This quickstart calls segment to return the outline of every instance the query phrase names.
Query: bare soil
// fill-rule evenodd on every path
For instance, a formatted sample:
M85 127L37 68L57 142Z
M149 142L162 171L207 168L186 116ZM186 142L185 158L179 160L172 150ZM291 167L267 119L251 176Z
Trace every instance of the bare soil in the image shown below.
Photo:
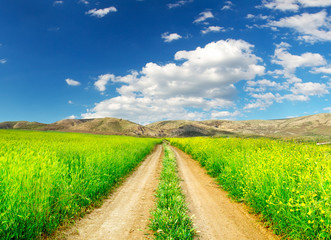
M148 229L149 220L151 217L150 212L155 206L155 194L161 169L162 151L162 146L158 145L153 153L147 157L134 173L106 200L100 208L96 209L77 222L72 228L63 233L62 238L75 240L80 239L92 240L95 239L105 240L110 239L148 239L150 233Z
M235 240L239 240L279 239L270 230L265 228L261 222L259 222L257 216L248 213L247 208L242 204L231 201L225 191L221 190L215 182L200 165L198 162L192 159L186 154L176 148L172 147L177 159L179 174L182 181L182 186L190 212L193 216L194 225L198 233L197 239L220 240L218 239Z

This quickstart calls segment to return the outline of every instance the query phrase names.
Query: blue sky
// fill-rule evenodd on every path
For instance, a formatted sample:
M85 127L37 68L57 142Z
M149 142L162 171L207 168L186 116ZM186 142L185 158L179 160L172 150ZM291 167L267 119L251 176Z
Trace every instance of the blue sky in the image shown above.
M156 121L172 119L232 119L237 120L260 119L275 119L327 112L331 112L330 92L331 88L331 0L255 0L251 1L193 0L168 0L164 1L146 0L28 0L0 1L0 121L28 120L48 123L67 118L118 117L145 124Z

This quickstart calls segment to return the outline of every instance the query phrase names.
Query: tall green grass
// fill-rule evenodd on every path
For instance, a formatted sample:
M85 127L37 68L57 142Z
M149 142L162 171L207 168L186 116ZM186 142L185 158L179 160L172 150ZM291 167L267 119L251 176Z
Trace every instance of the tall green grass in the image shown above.
M152 213L153 218L151 224L151 229L154 230L156 239L193 239L195 233L191 219L187 214L188 209L185 202L185 198L181 190L179 179L178 177L176 161L174 154L170 148L165 144L165 155L163 161L163 167L157 192L157 208Z
M197 160L207 169L212 176L216 177L220 185L236 199L245 202L258 213L262 214L263 218L270 224L276 233L294 239L330 239L331 232L331 146L318 146L311 144L288 142L265 139L237 139L187 138L185 139L170 139L171 144L180 148Z
M65 220L71 219L80 214L87 207L109 192L112 187L124 176L134 169L137 165L153 148L159 140L143 138L65 133L54 133L0 130L0 239L34 239L42 234L50 234Z

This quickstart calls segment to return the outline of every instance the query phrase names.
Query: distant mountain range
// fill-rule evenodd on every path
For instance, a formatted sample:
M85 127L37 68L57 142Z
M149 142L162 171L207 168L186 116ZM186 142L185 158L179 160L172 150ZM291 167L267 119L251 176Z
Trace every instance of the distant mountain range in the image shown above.
M67 119L58 121L50 124L46 124L37 122L17 121L4 122L0 123L0 129L23 129L49 131L80 132L84 133L107 134L158 137L180 137L203 136L246 135L250 136L287 137L320 136L331 137L331 113L318 114L294 118L271 120L253 120L241 121L219 120L211 120L199 121L183 120L163 121L157 122L143 126L127 120L114 118L82 119Z

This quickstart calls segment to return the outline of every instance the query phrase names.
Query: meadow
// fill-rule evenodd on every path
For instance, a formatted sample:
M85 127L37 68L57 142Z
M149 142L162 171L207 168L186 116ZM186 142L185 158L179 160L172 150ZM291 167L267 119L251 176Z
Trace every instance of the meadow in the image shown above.
M329 239L331 232L331 150L330 146L318 146L308 143L299 143L295 142L265 139L215 138L176 138L168 139L172 145L176 146L184 151L200 162L207 170L210 175L216 178L220 186L229 192L230 196L238 201L245 202L254 212L259 214L268 226L272 227L275 233L279 234L285 238L298 239Z
M37 238L44 234L49 235L61 224L83 214L85 210L103 197L119 182L138 165L160 140L156 139L98 135L70 133L41 132L6 130L0 130L0 239L32 239Z

